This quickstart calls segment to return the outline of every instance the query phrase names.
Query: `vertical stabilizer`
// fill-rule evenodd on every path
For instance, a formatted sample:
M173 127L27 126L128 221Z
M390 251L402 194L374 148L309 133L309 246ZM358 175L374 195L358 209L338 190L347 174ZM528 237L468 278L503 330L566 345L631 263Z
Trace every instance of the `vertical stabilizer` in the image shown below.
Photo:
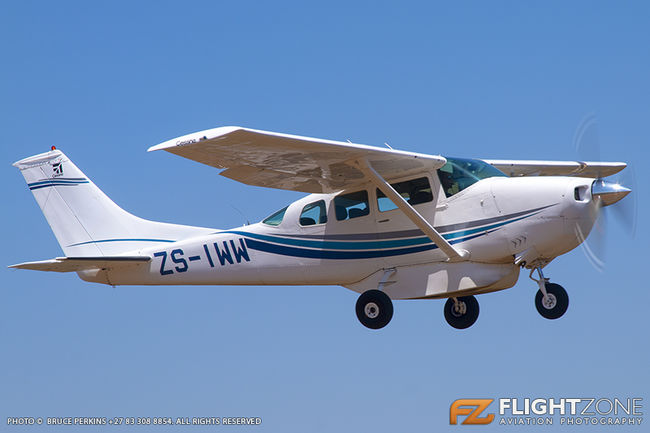
M120 254L161 243L165 243L212 232L215 229L170 224L150 221L139 218L123 210L109 198L71 161L59 149L22 159L12 165L20 169L28 185L46 218L66 256L99 256Z

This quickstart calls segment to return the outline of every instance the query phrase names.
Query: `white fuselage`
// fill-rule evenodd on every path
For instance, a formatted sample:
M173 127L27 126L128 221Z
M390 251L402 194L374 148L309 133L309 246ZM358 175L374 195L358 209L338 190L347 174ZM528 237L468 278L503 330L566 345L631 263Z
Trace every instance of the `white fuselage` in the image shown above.
M536 264L543 266L554 258L580 245L581 237L575 233L578 225L587 236L593 223L594 204L590 194L591 179L571 177L496 177L484 179L448 198L444 196L435 172L427 175L434 190L433 201L413 206L451 243L470 252L469 262L446 263L446 256L398 209L380 212L377 205L376 189L368 184L369 214L338 222L332 200L338 194L312 194L292 203L278 226L259 223L182 240L169 239L125 254L149 255L153 259L147 264L134 266L114 272L104 270L79 272L84 280L116 285L200 284L205 285L342 285L359 292L385 284L385 289L391 298L446 297L456 292L479 293L511 287L516 282L520 266ZM300 215L305 205L323 199L327 209L327 223L305 226L300 225Z

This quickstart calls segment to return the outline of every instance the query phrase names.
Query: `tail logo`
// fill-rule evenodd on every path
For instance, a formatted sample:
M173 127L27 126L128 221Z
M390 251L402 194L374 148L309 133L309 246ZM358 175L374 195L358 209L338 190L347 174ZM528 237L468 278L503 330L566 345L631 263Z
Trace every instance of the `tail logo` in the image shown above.
M63 166L61 160L60 162L54 163L52 164L53 172L53 177L57 177L63 175Z

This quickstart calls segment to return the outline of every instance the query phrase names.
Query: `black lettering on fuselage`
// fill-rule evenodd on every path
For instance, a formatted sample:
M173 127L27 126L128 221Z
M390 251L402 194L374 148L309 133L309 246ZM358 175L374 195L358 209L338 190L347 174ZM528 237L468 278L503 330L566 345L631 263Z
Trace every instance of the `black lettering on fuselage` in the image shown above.
M173 262L178 265L182 265L182 267L176 266L175 269L178 272L185 272L188 270L188 266L187 262L184 258L180 257L177 257L177 255L183 256L184 254L182 249L176 249L171 252L170 256Z
M226 261L231 264L234 264L231 253L226 242L227 241L223 241L223 250L221 250L216 242L213 244L219 261L221 265L221 266L225 265Z
M173 270L165 270L166 259L167 257L167 252L163 251L159 252L154 253L154 257L161 257L160 274L163 275L168 275L173 273Z
M234 240L229 240L230 246L228 245L228 241L222 241L223 247L219 247L218 243L213 243L215 251L217 255L220 264L223 266L227 263L232 264L237 263L241 263L242 259L248 263L250 259L244 240L240 238L239 241L239 245L236 245ZM233 253L234 255L234 261L233 258Z
M244 240L240 238L239 240L241 247L241 248L235 246L234 240L230 240L230 243L232 247L237 263L240 263L243 257L246 261L250 261L248 254L247 249L245 245Z
M187 260L182 249L178 248L171 251L169 254L165 251L155 252L152 256L161 258L159 271L160 275L170 275L175 273L183 273L189 271L189 262L201 261L201 254L189 256ZM239 246L232 240L222 241L223 248L219 247L218 243L213 243L214 248L221 266L228 264L242 263L242 261L251 262L244 239L239 238ZM214 267L216 263L211 255L207 244L203 244L203 246L209 266ZM173 265L169 265L167 261L168 256ZM166 266L171 266L167 270Z

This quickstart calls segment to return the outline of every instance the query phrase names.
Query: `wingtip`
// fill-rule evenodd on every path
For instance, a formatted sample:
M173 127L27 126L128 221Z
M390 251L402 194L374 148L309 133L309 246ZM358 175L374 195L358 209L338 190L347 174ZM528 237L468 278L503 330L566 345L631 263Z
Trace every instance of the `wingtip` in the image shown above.
M156 145L150 146L147 150L147 152L152 152L157 150L161 150L167 147L166 144L167 143L161 143Z

